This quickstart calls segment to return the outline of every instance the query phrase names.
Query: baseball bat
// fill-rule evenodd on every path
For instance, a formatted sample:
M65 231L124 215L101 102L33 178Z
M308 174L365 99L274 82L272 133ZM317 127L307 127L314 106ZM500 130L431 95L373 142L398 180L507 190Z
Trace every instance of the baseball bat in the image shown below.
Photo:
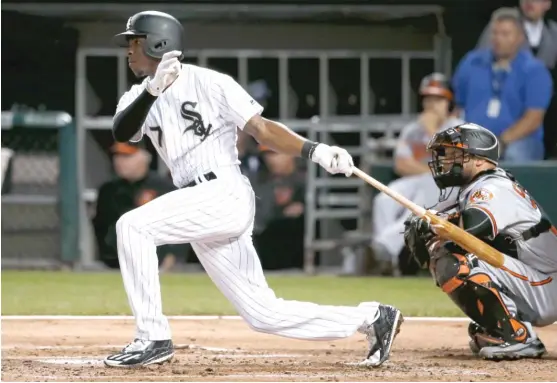
M504 257L502 253L492 247L476 237L470 234L461 228L438 216L434 213L414 203L395 191L391 189L359 169L354 166L353 174L392 198L400 204L412 211L416 215L428 221L436 234L445 239L450 240L471 253L475 254L477 257L495 267L500 268L504 265Z

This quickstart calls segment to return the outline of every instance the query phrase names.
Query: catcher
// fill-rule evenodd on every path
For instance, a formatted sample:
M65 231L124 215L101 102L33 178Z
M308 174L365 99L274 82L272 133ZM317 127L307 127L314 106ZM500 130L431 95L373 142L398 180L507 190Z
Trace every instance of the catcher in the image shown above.
M424 220L412 215L405 223L405 242L417 262L423 267L428 267L436 283L472 321L469 326L470 346L473 353L487 360L539 358L547 351L532 326L543 327L557 321L557 231L541 207L516 180L511 174L498 167L499 145L496 137L486 129L474 124L466 123L436 134L427 146L433 157L429 164L433 177L440 190L439 204L434 208L437 213L505 254L504 266L498 269L479 259L453 243L437 237L432 227ZM449 203L446 198L450 188L459 188L457 203Z

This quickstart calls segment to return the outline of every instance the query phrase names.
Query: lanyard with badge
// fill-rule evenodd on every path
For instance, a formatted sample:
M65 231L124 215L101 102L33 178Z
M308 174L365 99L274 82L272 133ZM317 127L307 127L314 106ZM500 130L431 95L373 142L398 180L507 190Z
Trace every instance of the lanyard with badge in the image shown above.
M491 118L495 118L499 117L500 112L501 108L501 98L502 88L508 76L508 71L500 68L496 68L492 66L491 72L492 76L491 75L492 96L489 102L487 110L487 116Z

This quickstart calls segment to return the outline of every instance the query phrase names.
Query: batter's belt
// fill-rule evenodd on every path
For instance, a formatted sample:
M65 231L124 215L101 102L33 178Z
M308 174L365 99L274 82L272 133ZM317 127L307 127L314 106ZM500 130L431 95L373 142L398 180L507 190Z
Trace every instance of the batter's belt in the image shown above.
M193 180L187 184L181 187L181 189L195 186L202 182L209 181L216 179L217 179L217 177L215 173L211 171L211 172L206 173L201 177L197 177Z

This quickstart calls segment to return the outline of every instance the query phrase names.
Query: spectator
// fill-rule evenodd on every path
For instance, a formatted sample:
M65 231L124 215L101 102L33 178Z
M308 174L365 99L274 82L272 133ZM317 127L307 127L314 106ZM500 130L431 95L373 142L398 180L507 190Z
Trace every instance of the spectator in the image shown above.
M554 85L557 80L557 22L547 19L547 13L551 7L551 0L521 0L519 9L522 19L522 23L527 39L524 44L525 47L530 49L535 56L543 62L552 74ZM546 113L544 121L544 129L545 147L548 152L548 156L557 157L557 96L553 95L552 101ZM480 38L478 44L478 48L488 48L490 45L490 24L485 29Z
M431 176L428 164L427 144L435 133L463 123L464 122L450 115L451 105L453 98L447 79L441 73L434 73L424 78L421 83L419 91L422 101L423 111L415 122L410 123L403 129L395 150L395 172L401 177L391 183L389 187L416 203L423 206L432 206L438 202L439 190ZM382 273L398 275L400 271L398 264L399 255L404 247L403 233L404 229L404 221L408 215L406 209L384 193L380 193L374 200L372 223L373 234L372 247L374 257Z
M268 176L262 175L253 186L257 196L257 202L255 222L255 243L264 269L301 268L303 263L304 204L305 200L305 177L296 167L295 158L286 155L273 152L267 148L261 147L263 160L269 172Z
M96 214L93 220L93 224L98 247L100 260L110 268L119 268L116 238L116 223L123 214L168 192L174 190L174 186L169 180L149 171L151 156L146 150L134 145L123 143L117 143L112 146L114 168L117 178L105 183L99 188L96 207ZM185 247L168 245L157 248L161 271L168 271L174 264L178 255L185 255Z
M544 159L543 130L543 119L552 95L552 80L549 72L540 60L536 59L529 50L522 48L525 40L520 15L516 9L502 8L494 12L491 23L491 48L474 50L466 55L458 65L453 81L457 105L464 112L463 119L484 126L498 136L502 147L501 151L503 160L510 162L524 162Z
M549 70L553 70L557 63L557 22L548 19L546 15L552 4L551 0L520 0L519 16L526 36L526 40L524 40L524 47L529 48L535 56L543 62ZM478 42L478 48L489 48L491 43L491 22L484 30Z

